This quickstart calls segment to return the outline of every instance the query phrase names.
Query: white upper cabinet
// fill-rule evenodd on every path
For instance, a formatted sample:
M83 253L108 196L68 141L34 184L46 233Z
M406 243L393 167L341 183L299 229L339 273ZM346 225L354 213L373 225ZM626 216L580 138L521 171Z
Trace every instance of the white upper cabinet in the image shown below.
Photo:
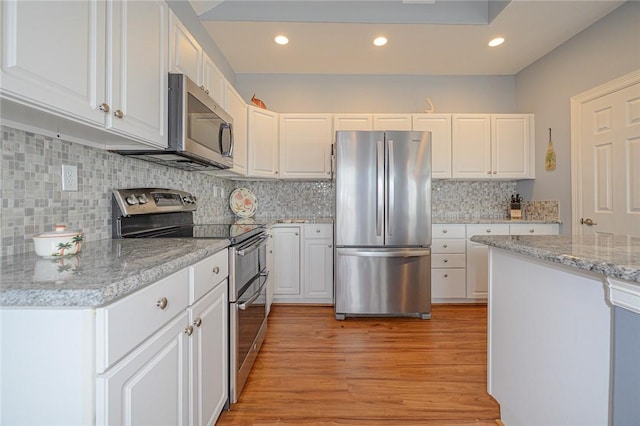
M489 114L453 114L452 119L452 178L486 179L491 177L491 122Z
M168 6L163 1L113 1L108 9L107 34L111 35L112 50L107 54L107 75L111 81L107 102L112 108L106 115L106 127L125 136L138 137L151 142L160 147L166 147L167 132L168 42L167 34L168 22Z
M525 179L534 177L534 116L530 114L453 114L452 119L452 150L453 178L480 179L496 178L505 179Z
M105 83L106 33L106 7L103 1L34 2L30 1L3 1L0 6L2 10L2 59L0 92L3 97L32 105L59 114L64 114L78 120L100 125L104 124L104 113L97 107L106 101Z
M248 176L255 177L278 178L278 114L271 111L251 106L248 106Z
M373 130L387 131L402 130L412 130L412 118L411 114L373 114Z
M491 118L492 152L492 174L502 178L522 179L535 177L534 148L534 116L530 114L493 114Z
M451 114L414 114L412 118L412 128L416 131L431 131L432 155L432 178L437 179L444 179L451 178L452 174L451 167L452 167L451 158Z
M244 100L237 92L230 83L225 80L225 110L233 117L233 133L234 137L233 148L233 160L234 164L231 172L238 175L246 176L248 172L248 140L247 135L248 131L247 116L248 107Z
M333 125L332 114L280 114L279 121L279 161L280 178L331 179L331 148L333 136Z
M170 18L170 72L185 74L199 86L216 102L220 105L224 105L225 84L225 80L224 76L187 29L172 12Z
M373 130L373 114L334 114L334 131L369 131Z
M95 129L104 129L134 141L159 147L166 147L167 51L168 7L165 2L109 1L57 2L2 2L2 97L76 123L87 124ZM26 124L45 128L57 126L39 117ZM85 136L79 128L66 126L79 133L70 136Z

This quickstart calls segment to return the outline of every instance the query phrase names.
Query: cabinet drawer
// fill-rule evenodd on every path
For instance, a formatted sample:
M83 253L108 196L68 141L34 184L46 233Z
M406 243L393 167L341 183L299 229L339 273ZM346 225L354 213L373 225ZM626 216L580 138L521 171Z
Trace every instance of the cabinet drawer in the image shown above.
M119 359L140 344L146 339L188 306L189 286L189 270L185 268L116 302L96 310L96 368L98 373L102 372Z
M330 224L306 224L304 229L306 230L304 235L305 239L314 239L318 238L333 239L333 226Z
M526 224L523 223L519 224L510 224L510 235L557 235L559 232L559 226L556 224Z
M466 258L465 254L432 254L432 268L464 268L466 265Z
M226 249L197 263L190 267L190 279L189 304L192 304L228 277L228 250Z
M445 253L465 253L465 239L432 239L432 253L436 254Z
M433 224L432 227L432 238L451 238L458 239L458 238L465 239L465 224Z
M466 298L466 275L464 269L451 269L443 268L441 269L432 269L431 275L432 279L432 299L447 298Z
M476 224L472 225L466 225L466 237L470 238L474 235L509 235L509 224Z

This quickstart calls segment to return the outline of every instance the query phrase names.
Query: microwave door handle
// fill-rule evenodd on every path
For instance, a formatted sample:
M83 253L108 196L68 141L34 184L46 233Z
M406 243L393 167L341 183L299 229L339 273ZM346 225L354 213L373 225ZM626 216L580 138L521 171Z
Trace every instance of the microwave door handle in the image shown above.
M231 157L233 149L233 136L232 127L231 123L224 123L224 122L220 124L218 139L219 147L219 152L225 157ZM223 143L223 137L225 132L228 132L229 138L229 147L226 152Z

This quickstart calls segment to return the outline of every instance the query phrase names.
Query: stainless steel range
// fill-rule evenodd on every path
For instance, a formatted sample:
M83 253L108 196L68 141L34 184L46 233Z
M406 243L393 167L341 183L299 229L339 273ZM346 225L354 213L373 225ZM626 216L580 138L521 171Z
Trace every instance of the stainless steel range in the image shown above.
M229 402L233 404L237 401L265 337L267 328L266 311L266 285L268 273L266 266L266 249L267 235L265 226L261 224L231 223L211 224L194 224L193 213L197 208L197 200L195 196L185 191L153 188L114 189L112 203L112 233L114 238L197 238L230 239L229 254L229 364L230 368L229 385Z

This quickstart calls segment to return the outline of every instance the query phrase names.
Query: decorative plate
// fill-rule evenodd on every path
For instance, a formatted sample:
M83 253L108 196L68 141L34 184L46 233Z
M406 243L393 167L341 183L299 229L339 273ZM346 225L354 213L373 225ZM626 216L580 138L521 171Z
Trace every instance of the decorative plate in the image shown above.
M236 188L231 194L229 200L230 208L238 217L247 218L254 216L257 208L257 200L254 193L250 190L246 188Z

